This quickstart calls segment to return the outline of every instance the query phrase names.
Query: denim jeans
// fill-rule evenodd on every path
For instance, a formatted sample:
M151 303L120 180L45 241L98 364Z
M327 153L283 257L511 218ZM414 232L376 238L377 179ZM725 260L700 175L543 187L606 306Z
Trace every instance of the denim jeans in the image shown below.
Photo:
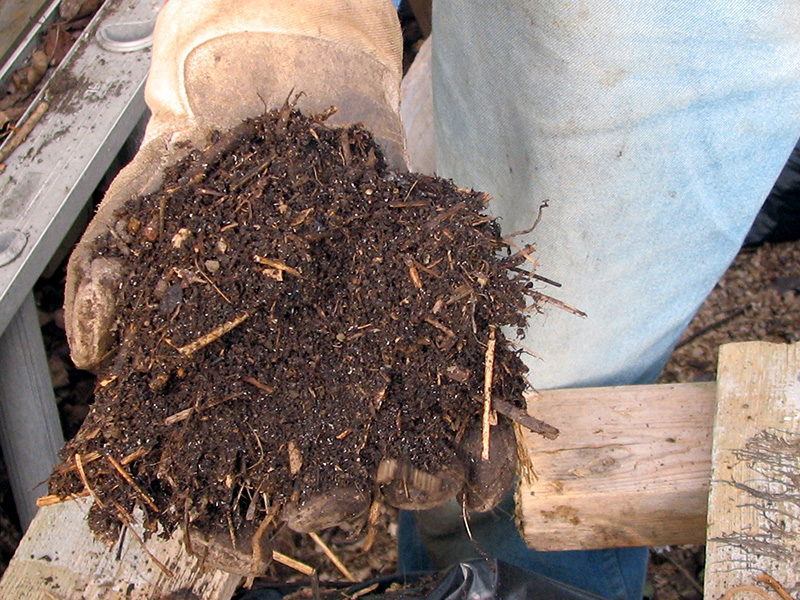
M399 570L407 573L445 568L458 562L479 558L485 554L573 586L613 600L641 600L648 554L647 548L624 548L600 550L552 552L542 552L529 549L525 544L513 519L513 498L510 493L499 506L489 513L473 514L470 519L471 540L463 524L461 507L454 501L441 508L415 513L404 511L400 514L398 533Z
M755 216L800 135L800 4L793 0L677 0L672 2L524 0L515 1L435 0L433 16L433 86L437 173L462 186L483 190L493 197L488 209L500 217L504 233L526 230L535 222L541 203L548 201L536 230L513 241L536 244L537 272L563 285L559 288L543 287L539 290L587 313L584 319L549 305L531 320L522 343L534 352L525 356L531 382L540 389L654 382L688 322L735 256ZM507 514L483 538L482 550L496 557L509 552L514 562L594 590L609 598L633 598L640 593L646 565L643 549L542 554L524 549ZM412 548L415 531L403 515L403 549ZM448 516L445 508L432 521L441 525ZM423 534L431 519L420 522Z

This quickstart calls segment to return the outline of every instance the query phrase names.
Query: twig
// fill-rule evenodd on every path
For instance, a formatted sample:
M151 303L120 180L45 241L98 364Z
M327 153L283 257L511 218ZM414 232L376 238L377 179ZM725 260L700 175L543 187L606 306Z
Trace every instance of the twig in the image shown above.
M179 411L165 418L164 423L167 425L172 425L184 421L190 417L195 411L195 407L189 407L189 408Z
M415 266L413 261L409 260L407 263L409 270L409 274L412 281L414 285L417 289L421 290L423 289L423 285L420 278L418 270Z
M514 243L509 240L504 240L507 244L517 250L517 254L521 256L535 267L538 267L538 262L530 253L533 248L529 245L523 248ZM513 256L508 259L510 260L513 259Z
M382 504L380 500L376 500L370 505L367 527L367 532L362 550L363 554L369 553L375 541L377 533L377 527L380 517Z
M240 394L232 394L214 402L210 402L202 406L195 406L184 409L165 418L165 425L171 425L184 421L190 417L194 412L201 412L218 406L230 400L240 397Z
M355 600L360 597L370 594L378 588L380 584L379 583L375 583L368 586L353 593L348 596L350 600Z
M281 553L273 550L272 555L273 560L276 562L293 569L305 575L309 576L313 574L315 570L314 568L306 564Z
M120 521L127 527L129 532L133 535L148 555L167 577L171 578L175 576L170 569L154 555L146 545L144 541L138 533L134 529L132 525L135 522L132 516L125 511L123 507L116 502L112 501L116 510L117 510Z
M794 600L781 583L767 573L762 573L755 578L757 582L766 584L772 587L783 600Z
M265 161L258 165L236 182L231 185L231 191L235 192L242 186L261 171L267 169L275 158L277 155L274 151Z
M265 392L270 394L274 392L274 388L271 387L259 381L253 377L248 376L243 378L243 382L244 381Z
M749 304L748 305L737 310L723 318L702 328L677 344L676 349L680 348L689 344L698 338L730 322L743 314L753 305Z
M232 304L232 301L222 291L204 272L200 266L196 259L195 264L199 273L203 279L205 279L207 283L211 285L214 289L227 303Z
M72 500L86 497L90 495L89 492L84 490L83 492L76 494L69 494L63 497L56 494L51 494L40 497L36 499L36 506L39 507L49 506Z
M555 287L562 287L562 284L553 280L535 273L531 273L530 276L534 279L538 280Z
M150 450L144 447L140 447L119 461L121 465L125 466L138 459L146 455ZM93 451L81 456L83 465L93 462L103 456L97 452ZM65 474L77 469L76 464L63 463L56 468L58 474Z
M257 263L289 274L302 279L303 277L302 273L298 270L290 266L279 260L263 257L255 254L252 259Z
M689 582L701 595L705 592L702 586L686 568L668 554L665 553L660 555L674 566Z
M252 316L250 312L246 312L232 320L219 326L210 332L202 336L196 340L184 346L175 348L179 352L188 358L192 357L194 353L217 340L241 324Z
M438 321L429 317L424 317L423 320L427 323L446 334L449 337L456 337L454 331Z
M500 398L493 398L493 407L496 411L529 430L542 436L548 439L556 439L559 434L559 430L551 425L532 416L525 411Z
M544 200L540 205L538 211L537 217L532 226L528 229L514 232L504 236L506 242L508 238L518 237L518 236L527 234L533 231L537 227L540 222L542 218L543 213L543 209L549 207L549 200Z
M106 459L123 478L139 494L147 505L156 513L160 513L160 511L150 496L136 483L132 477L123 467L119 462L110 455L106 455Z
M587 316L584 312L577 309L563 302L552 297L546 295L539 292L536 292L533 296L538 299L540 299L557 307L583 318ZM530 308L524 310L531 310Z
M252 538L252 559L250 572L248 575L245 585L246 588L251 588L252 586L260 564L262 562L263 552L261 541L269 526L280 511L280 506L278 503L273 510L267 513L254 534Z
M433 229L446 220L456 215L458 212L466 207L466 202L461 201L443 211L438 215L427 222L424 226L428 229Z
M6 160L18 146L22 144L47 111L50 105L48 101L42 101L37 106L24 123L16 129L13 135L7 142L4 147L0 150L0 163Z
M354 583L357 581L346 567L326 543L321 539L317 533L312 532L308 534L311 538L320 548L334 565L349 581Z
M80 478L89 494L98 506L105 509L104 503L99 498L91 487L86 476L80 453L75 453L74 458L75 464Z
M733 588L724 594L720 600L731 600L736 595L743 592L753 593L767 600L774 600L767 592L762 589L752 585L741 585Z
M493 373L495 357L496 337L496 327L491 325L489 329L489 334L485 356L484 377L483 413L482 420L482 452L481 457L483 461L489 460L490 454L490 434L493 413L492 406L492 395ZM496 413L494 419L496 425Z

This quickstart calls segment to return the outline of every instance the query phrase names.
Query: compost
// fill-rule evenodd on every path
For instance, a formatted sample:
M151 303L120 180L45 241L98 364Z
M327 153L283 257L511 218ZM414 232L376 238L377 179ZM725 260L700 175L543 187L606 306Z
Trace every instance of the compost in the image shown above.
M53 495L91 494L95 500L88 520L95 534L110 542L137 505L143 510L146 528L167 533L187 523L202 531L227 533L245 529L285 502L348 484L380 494L374 478L381 458L390 457L432 473L453 463L456 448L466 429L480 423L485 395L487 348L494 347L489 394L524 409L525 371L518 349L506 341L498 327L523 328L538 299L532 282L530 250L502 239L497 221L485 214L487 196L438 178L388 170L370 134L359 126L335 129L325 125L325 115L305 116L288 106L209 137L206 147L194 151L167 172L160 190L129 201L117 215L115 228L95 244L95 254L122 261L128 269L118 303L118 346L101 371L92 409L76 437L68 443L50 483Z

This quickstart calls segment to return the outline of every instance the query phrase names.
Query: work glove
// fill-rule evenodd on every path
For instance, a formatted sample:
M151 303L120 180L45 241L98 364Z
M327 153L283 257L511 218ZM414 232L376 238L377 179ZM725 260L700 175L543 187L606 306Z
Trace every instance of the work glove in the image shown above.
M160 12L155 26L152 64L145 91L146 101L152 113L141 149L112 183L98 211L72 255L68 266L65 305L67 333L75 365L94 370L112 353L117 342L116 319L117 293L126 274L122 263L93 253L95 239L119 227L113 215L127 200L156 190L162 182L164 170L186 155L192 147L207 147L210 131L232 129L245 119L282 106L300 92L296 107L308 113L321 113L333 105L339 109L326 123L335 126L360 122L373 133L390 168L405 168L404 137L399 111L402 41L397 17L390 0L170 0ZM492 430L492 460L482 461L480 432L468 432L450 467L436 473L424 473L399 460L383 460L375 477L387 502L403 509L433 508L462 492L467 507L485 511L498 503L513 480L515 469L515 441L511 424L502 418ZM307 532L365 519L374 491L344 486L285 505L283 515L292 530ZM222 558L217 566L241 572L240 563ZM248 554L249 546L233 551Z

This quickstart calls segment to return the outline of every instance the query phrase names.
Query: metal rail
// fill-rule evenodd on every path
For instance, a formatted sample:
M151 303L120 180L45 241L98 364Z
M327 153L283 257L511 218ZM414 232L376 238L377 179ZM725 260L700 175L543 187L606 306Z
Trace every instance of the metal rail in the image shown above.
M0 373L0 442L9 467L15 501L25 527L34 513L33 500L42 491L29 489L56 463L54 447L61 443L52 439L58 429L58 417L43 351L41 336L34 316L31 289L53 257L122 146L146 111L142 93L151 58L146 40L138 45L128 34L145 38L161 3L150 0L107 0L30 106L32 111L45 100L50 107L25 141L7 158L5 170L0 175L0 364L4 372Z

